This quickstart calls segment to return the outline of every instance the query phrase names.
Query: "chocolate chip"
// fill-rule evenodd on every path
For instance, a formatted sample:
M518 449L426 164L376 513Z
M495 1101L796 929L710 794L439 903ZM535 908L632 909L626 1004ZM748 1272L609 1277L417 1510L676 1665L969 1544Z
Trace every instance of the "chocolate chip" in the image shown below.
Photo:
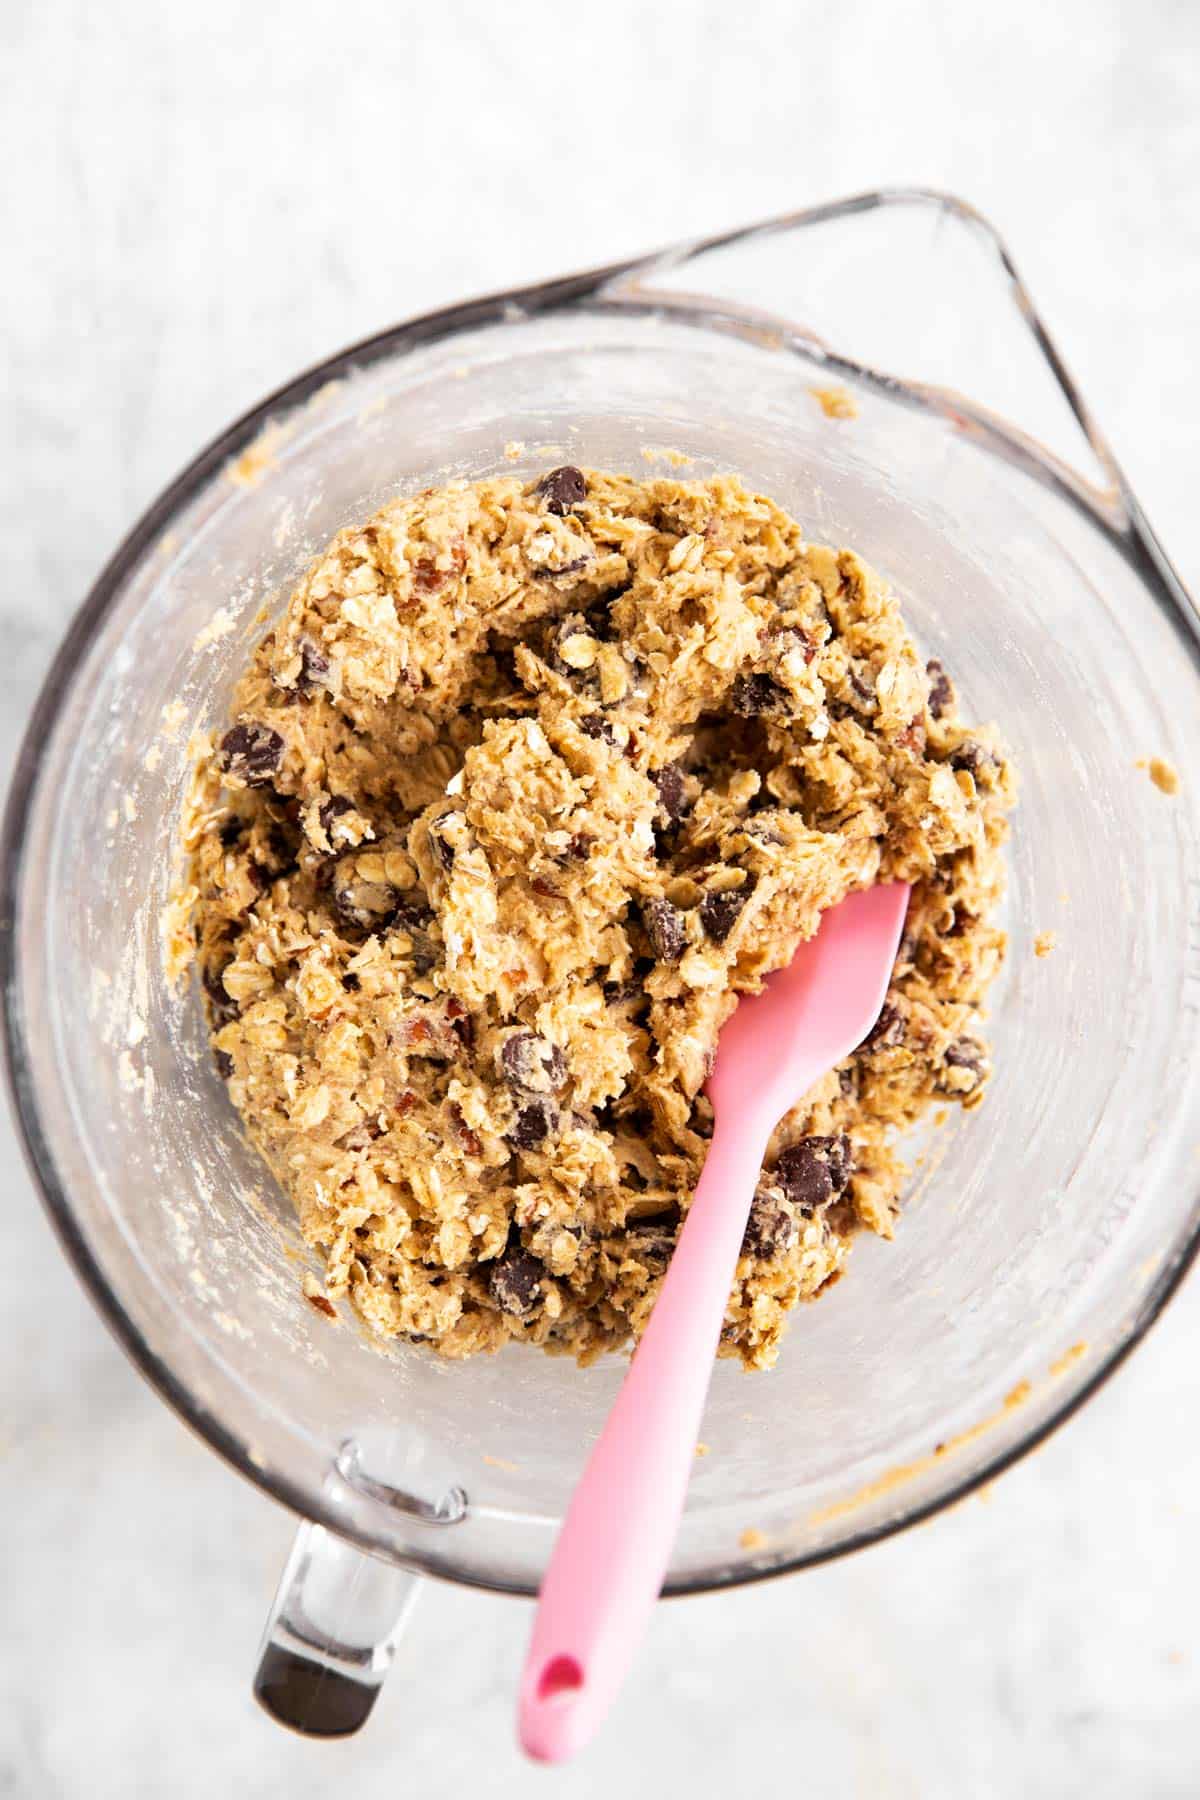
M590 713L579 720L580 729L590 738L602 741L610 745L616 745L616 735L612 724L599 713Z
M321 828L329 842L333 843L332 828L336 820L354 810L353 802L344 796L334 795L319 808L318 818Z
M409 897L397 900L392 921L409 931L425 929L433 920L433 913L429 906L422 901Z
M494 1264L489 1275L489 1290L492 1298L500 1310L515 1317L525 1317L535 1310L545 1269L540 1260L518 1243L507 1248Z
M599 642L608 642L619 636L613 621L611 610L615 601L627 589L623 588L606 592L597 599L590 601L586 608L585 618L589 634Z
M712 941L718 944L724 944L728 938L749 897L750 890L748 885L740 889L707 893L700 905L700 919L706 933Z
M643 902L642 909L643 922L656 960L662 963L672 964L679 961L686 947L687 937L683 914L666 899L655 897Z
M548 639L548 655L552 666L573 685L576 691L597 694L599 690L598 675L593 661L587 663L585 654L585 666L577 666L575 659L585 647L593 644L592 635L585 616L578 611L564 616L555 623ZM578 648L565 654L574 641Z
M268 726L255 720L235 725L222 739L220 745L220 757L223 770L234 779L249 787L268 786L282 764L285 747L283 736Z
M431 910L422 902L409 898L398 900L389 924L402 929L410 937L413 971L418 976L426 974L438 961L437 949L427 929L433 918Z
M452 869L455 857L455 848L438 829L438 825L453 815L444 815L443 820L429 826L428 833L430 846L436 860L443 870L448 872Z
M300 639L299 647L301 659L301 667L296 679L296 686L299 691L308 693L325 684L325 679L328 675L330 666L328 658L312 638L306 636Z
M221 845L226 848L230 848L238 842L242 835L245 828L245 822L237 816L233 815L225 820L220 826L218 835Z
M847 670L846 685L851 696L851 703L855 710L869 714L877 710L878 702L873 677L852 662Z
M217 1029L240 1016L240 1007L224 988L221 972L208 969L203 976L203 987L209 999L211 1016L214 1025Z
M558 516L563 516L587 497L587 481L579 469L570 465L564 465L547 472L537 483L535 493L543 502L547 511Z
M233 1058L224 1050L217 1048L213 1051L217 1071L222 1079L227 1080L231 1077L234 1071L234 1065Z
M870 674L852 664L848 667L842 687L842 698L829 704L828 709L831 717L838 721L852 717L872 717L878 710L878 701Z
M564 1086L568 1073L566 1057L560 1047L530 1031L518 1031L506 1039L501 1050L501 1065L506 1079L514 1088L540 1093L557 1092Z
M627 1255L655 1265L666 1265L673 1253L676 1241L676 1232L664 1229L658 1220L647 1225L631 1227L627 1232L624 1246Z
M952 768L969 772L974 777L986 768L993 768L997 766L995 757L988 748L975 740L967 738L952 752L949 759Z
M786 704L787 696L770 675L763 673L754 673L738 677L733 684L731 691L731 702L734 712L746 718L780 712Z
M767 1186L759 1189L754 1198L742 1243L742 1253L764 1260L784 1255L795 1243L799 1230L794 1213L784 1196L776 1189Z
M830 1137L812 1136L801 1140L780 1154L773 1174L789 1199L804 1212L809 1213L828 1204L845 1189L852 1169L852 1154L849 1141L845 1134Z
M926 671L930 685L928 706L931 716L936 720L940 720L955 704L955 691L951 680L941 662L935 658L926 663Z
M580 572L593 560L590 554L585 554L557 567L537 567L532 570L534 579L547 580L560 578Z
M517 1150L532 1150L544 1142L557 1122L557 1111L550 1099L535 1097L520 1107L509 1135L509 1140Z
M356 879L351 868L345 881L334 881L334 902L337 913L347 922L366 930L379 929L391 922L397 911L397 892L390 885Z
M419 977L426 975L435 967L439 959L431 940L423 935L410 933L412 944L411 956L414 974Z
M965 1035L952 1042L944 1052L943 1062L949 1068L963 1071L970 1079L965 1086L960 1082L954 1083L951 1091L960 1094L972 1092L982 1084L989 1067L986 1047L976 1039Z
M886 1000L874 1025L864 1041L864 1048L876 1049L891 1048L903 1041L906 1029L904 1016L892 1002Z
M630 980L623 982L603 982L602 991L606 1003L612 1005L623 1004L643 998L644 990L641 983L635 980Z
M747 837L760 845L769 846L780 846L784 840L782 835L777 828L778 809L773 807L770 812L758 817L752 817L746 821L743 828Z
M659 807L668 824L673 824L680 820L688 809L682 765L678 763L671 763L651 773L651 778L657 787Z
M846 1133L839 1133L823 1140L812 1140L824 1144L829 1167L833 1178L835 1191L840 1194L846 1186L853 1172L854 1162L852 1145Z

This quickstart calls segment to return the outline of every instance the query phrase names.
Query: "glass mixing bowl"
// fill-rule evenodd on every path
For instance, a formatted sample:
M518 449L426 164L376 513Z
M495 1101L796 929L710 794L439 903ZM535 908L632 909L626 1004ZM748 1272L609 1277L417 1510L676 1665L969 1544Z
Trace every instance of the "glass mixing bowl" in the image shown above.
M345 1315L333 1324L301 1294L307 1252L284 1202L238 1134L193 996L173 994L162 969L160 917L176 876L190 732L221 721L238 668L310 555L336 530L398 494L450 478L537 471L564 459L629 470L738 471L795 513L812 538L852 544L891 578L924 648L952 669L970 716L998 721L1023 778L1011 856L1010 958L992 1010L996 1074L983 1109L925 1137L896 1242L859 1241L847 1282L795 1317L778 1369L762 1376L719 1363L667 1592L685 1594L801 1568L913 1523L998 1471L1068 1414L1137 1342L1197 1248L1200 959L1200 671L1197 616L1049 343L998 239L970 208L941 195L872 194L636 262L465 305L386 332L303 376L230 428L157 500L99 578L52 669L19 757L5 831L2 955L11 1085L33 1168L64 1245L106 1319L162 1396L241 1472L305 1518L268 1633L258 1691L275 1712L312 1731L351 1730L367 1712L418 1571L516 1594L533 1594L571 1487L623 1375L619 1358L587 1370L521 1350L454 1366L409 1346L382 1352ZM1179 793L1164 795L1137 764L1159 756L1184 772ZM839 385L857 416L831 418L813 392ZM1034 936L1053 931L1053 954L1035 957Z

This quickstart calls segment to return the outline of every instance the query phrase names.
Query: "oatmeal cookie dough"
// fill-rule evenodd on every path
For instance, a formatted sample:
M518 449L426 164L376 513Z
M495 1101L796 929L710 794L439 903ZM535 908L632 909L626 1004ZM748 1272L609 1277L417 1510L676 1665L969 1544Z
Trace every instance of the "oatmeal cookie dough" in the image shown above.
M564 466L531 483L505 477L422 492L339 534L306 574L238 686L231 720L201 761L189 811L194 938L218 1067L249 1133L325 1258L329 1297L348 1297L373 1330L463 1357L520 1338L590 1360L644 1325L703 1159L712 1114L700 1092L722 1021L816 927L821 910L866 883L903 877L915 891L887 1004L869 1043L806 1094L778 1128L766 1161L728 1308L723 1348L754 1367L773 1362L789 1309L839 1278L856 1229L891 1235L903 1171L889 1140L935 1102L977 1103L989 1070L979 1008L1004 951L994 918L1013 779L994 737L962 723L948 674L920 660L893 595L852 552L807 543L798 522L732 477L643 480Z

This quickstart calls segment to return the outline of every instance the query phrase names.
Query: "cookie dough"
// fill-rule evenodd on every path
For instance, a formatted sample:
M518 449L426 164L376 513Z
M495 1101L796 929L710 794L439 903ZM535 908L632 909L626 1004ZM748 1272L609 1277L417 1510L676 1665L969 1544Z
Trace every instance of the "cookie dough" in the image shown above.
M869 1042L798 1101L772 1140L730 1298L722 1348L754 1367L773 1362L789 1310L838 1279L858 1228L891 1236L904 1169L890 1141L934 1103L977 1104L990 1069L979 1009L1004 952L995 916L1013 777L994 736L963 724L946 670L921 661L892 593L852 552L807 543L797 521L734 478L644 480L562 466L533 483L505 477L423 491L340 533L310 568L236 689L232 720L201 756L186 824L195 901L190 922L218 1067L251 1139L296 1206L305 1238L324 1255L328 1298L348 1297L370 1328L461 1358L519 1338L589 1360L644 1326L703 1160L712 1116L701 1089L722 1021L816 927L821 910L864 884L898 877L916 884L889 998Z

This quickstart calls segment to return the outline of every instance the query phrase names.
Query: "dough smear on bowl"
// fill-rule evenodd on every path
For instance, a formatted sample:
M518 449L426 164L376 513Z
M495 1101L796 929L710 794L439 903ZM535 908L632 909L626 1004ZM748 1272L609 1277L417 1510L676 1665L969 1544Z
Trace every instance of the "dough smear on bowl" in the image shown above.
M888 1002L868 1043L797 1102L769 1150L727 1313L723 1349L755 1367L773 1362L789 1310L840 1276L856 1229L892 1234L904 1170L890 1142L932 1105L979 1102L990 1069L979 1009L1004 952L995 922L1013 778L995 736L962 722L947 671L920 658L892 593L853 552L807 543L797 521L734 478L644 480L564 466L531 483L504 477L421 492L340 533L309 569L237 687L232 716L201 761L189 813L193 933L218 1066L248 1132L325 1258L327 1295L349 1298L370 1327L461 1358L516 1337L587 1360L626 1341L646 1320L704 1156L712 1116L701 1091L717 1034L733 1006L815 930L821 910L866 883L903 877L915 890Z

